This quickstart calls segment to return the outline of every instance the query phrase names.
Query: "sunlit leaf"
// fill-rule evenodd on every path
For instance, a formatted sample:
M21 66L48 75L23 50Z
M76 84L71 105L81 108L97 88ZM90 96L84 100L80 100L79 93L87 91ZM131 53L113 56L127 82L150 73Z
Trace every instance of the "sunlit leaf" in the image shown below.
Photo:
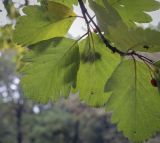
M152 19L150 15L146 13L149 12L154 11L160 9L160 2L159 2L155 0L109 0L109 2L111 5L111 6L115 8L120 15L124 22L130 27L135 26L135 22L142 23L147 23L152 21ZM103 0L105 4L105 2L107 1Z
M51 39L43 42L37 43L38 44L32 46L31 49L32 49L23 59L26 64L22 69L21 71L23 75L22 80L21 78L21 83L24 93L26 96L34 99L41 102L54 101L58 99L63 96L65 97L69 95L70 91L72 85L75 85L78 67L79 67L79 49L78 47L73 40L60 38L54 38L56 39Z
M122 61L112 75L112 76L107 83L105 87L105 91L113 93L112 94L107 104L107 110L112 111L113 111L112 120L113 123L117 123L118 129L124 133L131 141L136 142L142 142L148 139L158 131L160 130L160 97L158 92L158 88L153 86L150 81L152 79L149 71L148 70L148 66L146 66L146 64L140 62L136 62L133 60L130 60L126 61Z
M77 5L78 4L78 0L51 0L49 1L53 1L59 3L60 3L67 6L71 8L74 6L72 5Z
M23 10L26 15L19 18L18 22L17 23L14 35L14 39L18 44L29 45L33 44L40 41L45 40L56 37L61 37L66 35L72 23L75 18L72 16L76 16L75 15L72 10L67 7L63 5L52 1L48 1L47 5L37 6L28 6L23 9L25 10Z
M120 57L116 54L111 53L105 46L101 41L98 35L94 34L93 37L89 37L81 42L80 45L81 59L80 68L78 72L77 85L78 90L79 88L80 97L81 99L90 105L95 106L103 106L106 102L109 97L109 93L104 93L104 86L106 81L111 75L113 71L119 62L120 61Z
M124 51L128 51L130 49L141 51L149 52L153 52L160 51L160 32L155 30L147 29L145 30L141 28L128 28L126 24L123 21L117 12L111 7L109 3L105 2L105 7L98 3L94 2L91 0L90 1L90 5L95 12L98 20L98 23L102 31L104 31L105 35L111 42L115 46L120 49Z
M155 86L157 86L159 90L159 94L160 92L160 61L158 61L154 63L153 72L154 70L153 80L155 80Z

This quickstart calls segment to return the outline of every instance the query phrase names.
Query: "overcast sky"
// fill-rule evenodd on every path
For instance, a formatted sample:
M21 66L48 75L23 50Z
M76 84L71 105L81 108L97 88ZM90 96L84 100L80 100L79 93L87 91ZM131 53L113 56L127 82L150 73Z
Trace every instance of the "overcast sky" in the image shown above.
M71 29L70 29L69 33L72 34L73 37L78 37L84 34L85 32L86 27L85 23L82 19L78 18L77 18L73 24ZM0 25L5 25L8 21L9 23L9 21L6 16L7 14L8 13L4 10L4 6L2 0L0 0L0 9L4 12L0 12ZM156 26L160 20L160 10L156 10L158 11L152 12L150 14L153 18L153 22L152 20L151 24ZM81 15L81 11L79 7L75 6L74 5L74 9L77 15ZM13 0L13 1L18 3L20 4L24 4L24 0ZM36 5L36 1L38 0L30 0L30 3L34 5L35 3ZM90 10L89 11L91 15L93 15L95 14ZM157 0L159 1L160 1L160 0Z

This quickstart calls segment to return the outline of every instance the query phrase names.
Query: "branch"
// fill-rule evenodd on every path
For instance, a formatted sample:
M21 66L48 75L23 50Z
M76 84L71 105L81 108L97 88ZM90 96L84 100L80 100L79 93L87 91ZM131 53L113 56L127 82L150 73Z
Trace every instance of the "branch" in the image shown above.
M120 54L121 56L127 54L119 50L115 47L112 46L108 40L108 39L105 38L100 29L93 19L89 14L83 2L83 0L78 0L81 10L85 20L86 21L88 22L86 15L87 15L90 20L91 23L92 21L92 23L95 27L97 31L97 32L100 36L100 37L106 46L107 47L114 53L116 52Z
M90 15L87 10L84 4L83 0L78 0L82 13L87 25L90 25L88 24L92 23L100 37L103 42L106 46L108 48L114 53L118 53L121 56L133 56L131 57L135 56L142 60L143 62L143 60L150 64L153 64L153 61L150 59L144 56L139 54L134 51L133 50L128 52L124 52L120 50L116 47L112 46L109 41L102 33L100 28L99 27Z

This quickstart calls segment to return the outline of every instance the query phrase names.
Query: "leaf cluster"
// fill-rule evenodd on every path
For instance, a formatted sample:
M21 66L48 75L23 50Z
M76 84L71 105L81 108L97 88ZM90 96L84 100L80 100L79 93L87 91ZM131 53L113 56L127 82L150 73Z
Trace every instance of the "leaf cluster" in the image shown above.
M28 6L23 9L25 16L19 17L14 34L14 39L17 43L28 47L29 51L23 58L24 65L21 70L22 75L21 84L25 95L41 102L55 101L60 98L69 96L70 92L78 92L81 100L92 106L105 107L108 112L113 111L112 121L117 124L119 130L123 132L128 138L134 142L141 142L149 138L160 130L160 98L159 94L160 82L159 65L157 61L153 61L150 57L146 56L146 53L160 52L160 32L148 28L146 29L139 28L135 23L146 23L152 20L150 16L145 12L150 12L160 8L160 3L154 0L137 0L133 1L123 0L89 0L90 7L95 13L97 20L97 25L93 20L88 13L84 5L84 1L80 0L71 0L67 1L59 0L42 0L40 6ZM76 17L83 18L86 22L88 30L80 39L75 40L65 37L68 31ZM71 5L79 3L82 11L83 17L76 16ZM154 79L157 82L156 87L149 82ZM98 33L91 33L96 29Z

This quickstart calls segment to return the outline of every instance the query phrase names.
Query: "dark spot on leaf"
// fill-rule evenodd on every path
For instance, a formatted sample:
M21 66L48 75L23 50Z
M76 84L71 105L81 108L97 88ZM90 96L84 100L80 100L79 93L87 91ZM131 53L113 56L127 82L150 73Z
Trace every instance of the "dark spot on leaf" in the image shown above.
M0 11L1 12L2 12L1 8Z
M92 95L95 93L92 91L91 94Z
M8 40L7 38L7 42L8 44L12 42L13 41L9 38Z
M28 46L29 49L34 49L37 53L41 53L45 51L47 48L48 47L56 47L62 40L62 38L54 38L52 39L41 41L35 44Z
M72 85L72 86L75 90L76 86L76 82L73 82Z
M147 45L145 45L142 47L148 50L150 47Z
M93 63L98 60L101 60L101 56L100 53L96 52L95 53L91 52L89 53L85 54L87 53L82 53L81 58L81 60L85 63Z

